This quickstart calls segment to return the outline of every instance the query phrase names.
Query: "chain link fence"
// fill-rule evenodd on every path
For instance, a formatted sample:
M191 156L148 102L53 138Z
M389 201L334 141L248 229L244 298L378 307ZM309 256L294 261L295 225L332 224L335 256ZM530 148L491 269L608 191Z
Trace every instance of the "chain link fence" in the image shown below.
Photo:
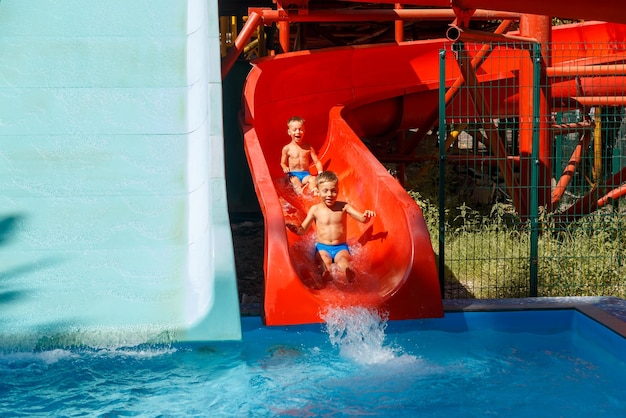
M626 297L626 228L626 206L621 197L626 191L626 119L625 115L626 65L626 43L579 44L573 43L543 45L522 42L485 44L456 42L448 45L440 54L440 92L438 131L431 136L439 147L439 164L418 164L412 168L423 183L414 185L414 196L424 209L438 259L445 298L492 298L596 295Z

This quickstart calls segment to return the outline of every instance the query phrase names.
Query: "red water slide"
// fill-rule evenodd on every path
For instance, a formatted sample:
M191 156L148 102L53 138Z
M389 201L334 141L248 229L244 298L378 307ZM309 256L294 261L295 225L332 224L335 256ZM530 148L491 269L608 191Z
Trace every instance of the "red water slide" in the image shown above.
M434 253L427 228L420 209L401 186L373 156L345 120L360 98L392 96L401 98L381 102L380 111L370 123L375 126L389 123L401 104L402 93L412 89L433 91L429 83L438 78L436 58L443 41L415 42L402 47L380 46L338 48L322 52L310 51L285 54L257 61L249 75L244 90L244 113L242 123L247 157L265 221L265 287L264 318L267 325L294 324L320 322L320 313L328 306L360 305L387 311L391 319L401 319L442 316L443 312ZM358 208L375 210L378 216L371 222L364 224L348 219L348 236L357 275L354 283L320 285L314 257L314 232L300 237L286 230L285 221L301 222L315 197L298 197L289 186L280 166L281 147L288 142L286 122L293 114L306 118L306 139L317 149L325 169L339 174L340 199L348 201Z
M320 51L304 51L265 58L255 62L244 87L244 110L242 116L245 148L257 194L265 219L265 285L264 318L267 325L294 324L320 322L324 308L331 306L361 305L387 311L390 319L401 319L442 316L443 312L434 253L424 218L419 207L363 144L361 137L387 131L411 127L430 128L424 125L438 104L439 52L447 40L439 39L406 43L336 48ZM295 195L279 165L282 146L288 142L286 122L293 114L306 118L307 140L317 149L326 170L336 171L340 179L340 199L348 201L358 208L375 210L378 215L372 223L362 224L348 219L349 244L353 253L357 277L355 282L320 284L314 253L314 231L299 237L286 230L285 222L301 222L315 197ZM598 22L564 27L554 31L554 41L609 42L615 33L615 26ZM510 58L505 64L506 72L497 63L508 58L496 53L482 64L480 82L513 77L520 58ZM515 92L493 92L507 102L505 108L514 109ZM451 62L446 77L450 86L460 74ZM583 49L576 58L581 59L594 53ZM565 65L556 53L554 65Z

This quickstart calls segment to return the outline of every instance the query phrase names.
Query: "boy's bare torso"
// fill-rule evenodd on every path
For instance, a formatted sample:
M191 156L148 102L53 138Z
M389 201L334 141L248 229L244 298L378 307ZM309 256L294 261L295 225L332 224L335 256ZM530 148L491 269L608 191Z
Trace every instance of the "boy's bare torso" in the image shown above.
M330 208L323 203L319 203L313 206L313 215L315 219L316 229L317 241L323 244L330 245L334 245L341 244L346 242L346 222L345 211L347 204L346 202L337 202Z
M292 171L308 171L311 160L311 147L309 144L299 145L293 142L286 145L283 150L287 157L287 164L291 172Z

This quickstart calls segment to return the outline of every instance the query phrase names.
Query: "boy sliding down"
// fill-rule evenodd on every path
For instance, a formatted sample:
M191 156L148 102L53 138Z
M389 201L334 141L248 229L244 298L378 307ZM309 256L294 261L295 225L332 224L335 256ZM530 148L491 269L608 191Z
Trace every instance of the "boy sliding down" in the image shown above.
M309 171L311 160L315 165L319 175L323 170L323 166L316 153L315 149L307 143L303 142L304 132L304 119L298 116L292 116L288 122L288 135L292 138L290 142L282 148L281 165L284 173L289 175L289 179L297 193L300 193L307 184L309 186L309 190L315 194L317 193L315 178Z
M338 191L338 179L335 173L331 171L327 171L318 175L316 181L319 194L322 202L314 205L310 208L306 217L300 226L292 224L285 224L289 230L299 235L303 235L314 221L316 225L317 240L316 249L324 263L324 271L322 276L325 282L330 279L330 271L333 261L339 267L340 271L344 273L347 281L353 281L354 273L350 267L351 258L346 238L346 215L348 214L358 221L365 223L377 214L371 210L360 212L347 202L337 201Z

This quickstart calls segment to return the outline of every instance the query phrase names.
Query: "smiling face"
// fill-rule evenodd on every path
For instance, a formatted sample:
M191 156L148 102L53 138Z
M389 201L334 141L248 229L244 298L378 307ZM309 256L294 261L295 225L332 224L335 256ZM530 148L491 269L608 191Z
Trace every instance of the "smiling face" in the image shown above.
M297 120L289 121L288 128L288 134L296 143L300 144L304 135L304 126L303 122Z
M338 194L338 189L336 181L326 181L318 183L318 187L319 195L324 204L328 207L332 207L337 200Z

